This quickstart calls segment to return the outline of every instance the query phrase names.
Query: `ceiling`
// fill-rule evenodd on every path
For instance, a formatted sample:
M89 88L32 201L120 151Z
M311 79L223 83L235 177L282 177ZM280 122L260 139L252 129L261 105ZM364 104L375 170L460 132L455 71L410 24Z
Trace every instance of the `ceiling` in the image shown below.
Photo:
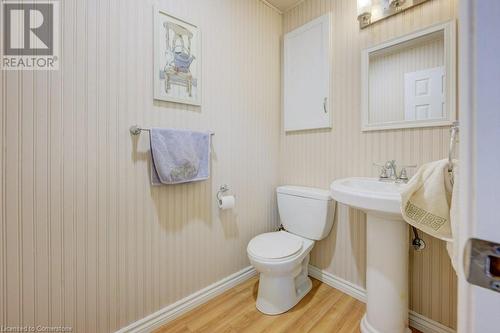
M278 9L282 12L284 12L290 9L303 0L267 0L267 2Z

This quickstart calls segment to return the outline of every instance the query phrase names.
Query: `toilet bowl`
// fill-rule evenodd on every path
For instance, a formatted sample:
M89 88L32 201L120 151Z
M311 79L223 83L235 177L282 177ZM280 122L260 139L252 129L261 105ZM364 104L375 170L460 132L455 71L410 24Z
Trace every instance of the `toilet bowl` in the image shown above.
M257 299L256 306L259 311L268 314L279 314L285 312L294 306L304 296L310 291L312 284L308 276L308 272L309 254L313 247L314 241L307 239L283 231L259 234L249 242L247 252L251 263L260 274L259 289L259 295Z
M328 191L319 189L291 186L282 186L277 188L278 208L282 224L285 230L257 235L248 243L247 252L250 261L259 274L259 287L256 305L257 309L265 314L274 315L286 312L294 306L311 290L312 284L308 274L309 255L314 245L314 241L322 239L327 236L331 229L333 223L334 203Z

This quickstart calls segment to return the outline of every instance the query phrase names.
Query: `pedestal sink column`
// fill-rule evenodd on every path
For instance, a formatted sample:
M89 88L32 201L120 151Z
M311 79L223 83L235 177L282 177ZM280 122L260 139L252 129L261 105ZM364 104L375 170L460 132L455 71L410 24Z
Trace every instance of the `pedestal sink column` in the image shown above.
M409 332L408 323L408 226L402 219L381 217L368 213L367 218L367 258L366 279L367 301L367 311L361 322L361 333L404 333Z
M409 245L408 224L403 221L401 210L401 190L402 184L391 182L383 182L373 178L353 177L336 180L331 185L332 197L339 202L364 211L367 215L367 263L366 272L367 312L361 322L361 333L409 333L408 322L408 267Z

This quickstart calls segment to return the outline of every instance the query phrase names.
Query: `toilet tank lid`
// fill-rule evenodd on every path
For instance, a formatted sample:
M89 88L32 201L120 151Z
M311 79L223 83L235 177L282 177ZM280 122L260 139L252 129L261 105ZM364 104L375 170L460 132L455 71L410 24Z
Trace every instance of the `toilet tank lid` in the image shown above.
M286 186L281 186L277 187L277 193L290 195L308 198L320 200L326 200L324 201L332 200L330 193L330 191L323 189L308 187L284 185Z

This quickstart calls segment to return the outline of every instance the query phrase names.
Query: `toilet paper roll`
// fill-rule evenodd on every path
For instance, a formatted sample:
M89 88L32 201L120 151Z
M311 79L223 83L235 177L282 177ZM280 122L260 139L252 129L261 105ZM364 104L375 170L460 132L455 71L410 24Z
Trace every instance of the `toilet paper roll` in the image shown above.
M219 202L219 208L224 210L226 209L230 209L234 208L235 204L235 197L233 196L223 196Z

